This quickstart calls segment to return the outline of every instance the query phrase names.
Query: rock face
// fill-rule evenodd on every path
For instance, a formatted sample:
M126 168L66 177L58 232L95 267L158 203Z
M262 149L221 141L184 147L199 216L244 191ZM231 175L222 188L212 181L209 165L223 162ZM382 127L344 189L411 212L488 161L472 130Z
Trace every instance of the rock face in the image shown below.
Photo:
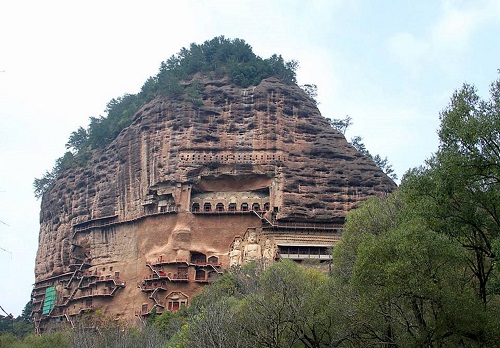
M247 89L236 88L220 80L202 79L204 89L202 107L195 107L192 102L158 97L142 107L135 116L133 124L122 131L106 149L94 152L87 166L69 169L63 173L52 188L44 194L41 207L39 247L36 259L36 283L32 294L37 330L44 331L56 322L72 323L80 313L100 308L108 316L132 322L145 318L154 307L157 313L187 305L199 288L231 265L237 265L257 260L266 264L280 258L329 260L329 250L340 237L346 213L371 195L382 195L395 189L395 185L371 160L355 150L320 114L315 104L299 87L282 84L279 80L271 78Z

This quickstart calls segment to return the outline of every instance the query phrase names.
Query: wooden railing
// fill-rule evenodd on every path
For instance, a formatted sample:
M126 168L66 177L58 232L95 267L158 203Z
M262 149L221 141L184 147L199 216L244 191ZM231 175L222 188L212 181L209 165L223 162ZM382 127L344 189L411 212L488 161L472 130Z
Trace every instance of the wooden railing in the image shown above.
M87 231L96 228L110 227L124 223L134 222L143 218L148 217L169 214L177 213L178 211L176 207L172 207L160 212L144 212L140 214L133 218L121 220L117 219L118 215L111 216L93 219L83 222L78 223L73 225L73 230L74 232L73 237L78 233Z

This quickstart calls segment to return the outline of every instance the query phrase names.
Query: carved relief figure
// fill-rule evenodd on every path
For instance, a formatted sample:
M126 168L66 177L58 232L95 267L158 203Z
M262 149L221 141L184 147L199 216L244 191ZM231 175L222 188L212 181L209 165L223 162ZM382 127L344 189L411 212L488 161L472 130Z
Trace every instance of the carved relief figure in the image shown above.
M268 237L265 242L264 250L263 252L263 256L264 266L266 267L268 266L274 261L275 257L275 250L274 246L272 242Z
M242 241L241 238L237 237L234 241L231 249L229 253L230 265L230 267L240 265L241 263L241 245Z
M247 243L244 248L243 259L244 264L259 260L262 256L261 247L257 242L257 233L255 232L250 232L247 239Z

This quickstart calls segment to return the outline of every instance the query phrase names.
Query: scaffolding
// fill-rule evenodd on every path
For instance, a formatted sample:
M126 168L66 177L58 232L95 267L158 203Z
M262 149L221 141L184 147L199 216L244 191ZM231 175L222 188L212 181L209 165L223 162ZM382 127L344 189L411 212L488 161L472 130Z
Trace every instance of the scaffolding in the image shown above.
M126 283L120 280L118 276L102 275L97 272L90 272L86 269L91 265L88 263L83 263L77 266L74 271L57 276L45 279L35 284L32 294L32 301L33 305L32 314L35 324L35 330L37 334L42 334L42 323L54 318L58 322L67 322L71 327L75 327L72 318L85 312L93 311L92 298L110 298L114 296L118 290L125 287ZM73 312L69 312L69 305L78 301L83 301L83 304ZM61 284L65 290L70 292L66 294L57 292L55 286Z
M135 313L142 321L154 311L159 314L165 310L167 303L164 297L159 295L166 293L170 288L169 283L184 282L209 283L212 279L211 275L218 274L222 274L222 265L219 261L218 257L214 256L207 257L203 254L199 253L193 253L190 259L178 258L171 260L164 259L162 255L154 261L147 261L146 266L150 269L150 274L137 283L137 287L143 292L148 293L148 298L154 302L152 306L149 310L147 304L143 304L141 310ZM189 270L191 270L191 276L189 276ZM168 308L166 310L173 310Z

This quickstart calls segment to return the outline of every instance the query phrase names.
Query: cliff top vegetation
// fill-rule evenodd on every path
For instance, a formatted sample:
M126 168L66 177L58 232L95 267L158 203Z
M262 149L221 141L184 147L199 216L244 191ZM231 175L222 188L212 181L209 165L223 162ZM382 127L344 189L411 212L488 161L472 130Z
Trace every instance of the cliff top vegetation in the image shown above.
M132 123L134 114L138 111L140 107L158 96L182 99L192 102L194 107L201 107L201 96L204 88L198 81L188 84L183 82L191 81L196 75L219 79L227 78L230 84L243 88L258 84L265 78L276 77L288 84L296 84L296 71L298 64L296 60L285 61L281 55L273 54L270 58L264 59L254 53L251 46L241 39L228 39L223 36L219 36L200 44L193 43L187 48L183 48L177 53L161 63L159 71L155 76L149 77L143 85L139 93L135 94L126 94L118 98L114 98L106 104L105 116L90 117L88 128L79 127L76 131L71 133L66 146L68 150L63 156L57 159L55 164L51 171L47 171L41 178L36 178L33 183L35 197L40 198L55 181L58 176L64 169L85 164L90 157L92 150L105 147L113 141L121 131Z

